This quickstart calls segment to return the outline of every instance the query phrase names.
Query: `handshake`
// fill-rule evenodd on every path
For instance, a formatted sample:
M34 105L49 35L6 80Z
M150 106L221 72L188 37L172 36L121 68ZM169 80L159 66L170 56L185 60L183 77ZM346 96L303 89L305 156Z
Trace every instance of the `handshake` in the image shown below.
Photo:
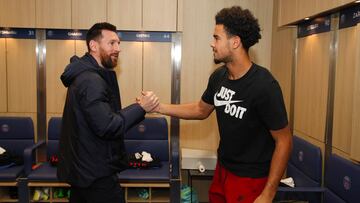
M155 92L149 91L142 91L140 96L136 98L136 102L148 113L158 112L159 111L159 107L160 103L159 102L159 98L153 93Z

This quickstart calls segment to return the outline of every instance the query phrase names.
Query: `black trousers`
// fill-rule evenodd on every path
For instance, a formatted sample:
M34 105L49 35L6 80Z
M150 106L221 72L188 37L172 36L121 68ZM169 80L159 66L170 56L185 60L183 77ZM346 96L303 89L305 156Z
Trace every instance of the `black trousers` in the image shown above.
M124 193L120 185L116 176L111 176L107 177L101 178L93 182L92 185L87 188L71 187L70 199L69 203L125 203Z

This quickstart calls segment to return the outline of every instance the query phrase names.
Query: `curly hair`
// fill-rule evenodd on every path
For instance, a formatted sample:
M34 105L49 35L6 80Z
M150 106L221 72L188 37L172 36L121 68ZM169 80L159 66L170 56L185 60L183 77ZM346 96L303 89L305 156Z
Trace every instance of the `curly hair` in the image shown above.
M243 9L239 6L234 6L229 8L224 8L218 12L216 16L215 15L215 20L217 25L221 24L224 25L225 30L228 36L239 36L243 45L243 47L247 50L261 39L260 28L258 21L248 9Z

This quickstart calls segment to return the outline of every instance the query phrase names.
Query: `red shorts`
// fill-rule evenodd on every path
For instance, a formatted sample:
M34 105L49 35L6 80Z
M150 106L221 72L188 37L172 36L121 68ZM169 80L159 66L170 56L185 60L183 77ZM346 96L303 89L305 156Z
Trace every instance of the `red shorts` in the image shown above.
M215 171L212 183L209 190L209 199L210 203L252 203L261 193L264 188L267 181L267 177L263 178L256 178L240 177L235 175L227 170L218 163Z

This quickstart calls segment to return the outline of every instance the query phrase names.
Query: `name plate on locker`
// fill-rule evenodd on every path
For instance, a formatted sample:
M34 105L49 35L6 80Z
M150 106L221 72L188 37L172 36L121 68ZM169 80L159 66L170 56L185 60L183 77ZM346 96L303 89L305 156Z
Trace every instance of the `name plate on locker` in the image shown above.
M46 32L46 39L63 40L85 40L86 38L86 36L87 30L80 30L62 29L47 29Z
M327 17L322 17L316 18L310 21L305 22L298 25L298 38L300 38L308 36L314 34L316 34L330 31L331 27L331 17L329 16L325 16Z
M150 42L171 42L172 38L172 33L170 32L148 32L126 31L117 31L118 36L119 36L122 41L129 41ZM46 38L48 39L65 40L86 40L86 36L87 30L80 30L58 29L47 29L46 32Z
M118 31L118 34L122 41L130 41L149 42L171 42L172 38L172 33L170 32L141 32L123 31Z
M357 4L356 6L345 9L340 11L340 15L339 26L340 29L349 27L354 26L358 23L360 22L360 4Z
M36 37L36 31L35 29L19 28L0 28L0 38L10 38L27 39L35 39Z

